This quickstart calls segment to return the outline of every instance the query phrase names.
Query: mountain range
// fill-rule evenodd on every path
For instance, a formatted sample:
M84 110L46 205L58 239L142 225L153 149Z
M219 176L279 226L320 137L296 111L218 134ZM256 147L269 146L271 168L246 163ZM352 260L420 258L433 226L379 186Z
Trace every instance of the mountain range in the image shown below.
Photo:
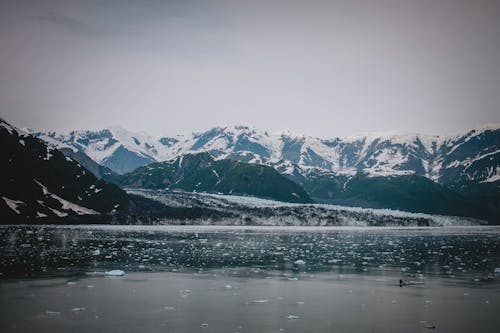
M229 158L250 163L271 165L282 173L291 175L298 173L304 176L313 173L329 174L348 177L360 172L372 177L405 175L414 173L423 176L441 184L457 184L465 182L485 183L500 180L500 168L498 161L500 150L500 125L491 125L447 137L412 134L374 134L340 138L322 139L287 132L272 134L243 126L216 127L203 132L177 136L156 138L148 134L131 132L119 127L97 131L74 131L67 133L43 132L29 131L56 148L68 148L83 152L96 162L118 173L126 173L149 163L170 160L191 153L208 152L218 159Z
M217 190L221 192L256 196L298 203L311 203L312 201L301 187L281 175L273 168L229 160L216 161L206 153L182 157L176 164L162 163L140 168L129 176L119 175L94 161L83 152L67 148L58 149L0 119L0 140L3 150L0 156L0 224L23 223L154 223L161 219L168 219L197 221L207 219L237 218L235 214L211 207L167 205L140 195L129 194L119 187L104 179L132 187L139 179L133 175L141 175L141 188L147 188L149 184L155 184L158 176L164 184L166 179L171 179L172 189L182 189L187 191L206 190Z
M117 127L96 131L75 131L63 133L29 131L53 147L86 155L99 166L120 174L125 174L152 163L178 160L184 156L207 152L215 161L230 160L268 166L302 187L310 198L318 202L377 208L390 208L418 212L472 216L490 219L497 218L500 208L500 125L490 125L446 137L415 134L374 134L324 139L284 132L273 134L244 126L215 127L203 132L165 137L156 137L143 133L136 133ZM104 179L113 178L108 171L101 171ZM205 188L213 192L218 190Z
M2 167L0 213L3 223L160 223L228 223L343 224L370 218L369 224L431 225L434 218L420 215L395 215L386 210L378 211L373 220L368 210L353 218L351 211L338 206L310 205L314 202L373 208L387 208L411 212L472 217L472 220L455 220L451 223L478 223L477 218L498 224L500 197L498 174L498 127L491 126L448 138L401 135L322 140L289 133L271 134L240 126L214 128L206 132L183 136L157 138L116 128L99 131L75 131L67 134L47 133L21 130L0 119L0 137L4 151L0 161ZM255 210L252 199L239 207L239 199L230 204L223 198L243 198L241 196L276 200Z

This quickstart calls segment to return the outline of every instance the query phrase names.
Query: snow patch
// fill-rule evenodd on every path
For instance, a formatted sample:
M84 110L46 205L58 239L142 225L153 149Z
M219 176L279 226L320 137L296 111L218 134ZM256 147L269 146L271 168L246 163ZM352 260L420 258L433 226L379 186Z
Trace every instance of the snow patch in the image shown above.
M221 180L217 172L215 171L217 170L212 169L213 172L217 179L217 181L216 185L218 185L221 181Z
M4 128L5 129L6 129L9 134L13 134L15 131L15 129L11 126L6 123L0 119L0 127Z
M66 200L48 191L47 187L38 181L34 180L42 189L44 195L47 195L60 202L63 210L70 210L74 212L79 215L90 215L99 214L99 212L76 204ZM57 211L51 208L47 207L53 211L56 215L61 216L59 213L64 214L62 216L66 216L68 214Z
M500 168L498 165L494 171L492 166L490 169L489 167L488 174L488 175L486 179L480 182L481 183L490 183L495 182L500 180Z
M18 209L19 206L22 205L26 205L23 201L10 199L2 196L3 199L6 203L8 207L18 214L22 214L21 213Z
M47 217L47 215L43 213L37 211L37 218Z

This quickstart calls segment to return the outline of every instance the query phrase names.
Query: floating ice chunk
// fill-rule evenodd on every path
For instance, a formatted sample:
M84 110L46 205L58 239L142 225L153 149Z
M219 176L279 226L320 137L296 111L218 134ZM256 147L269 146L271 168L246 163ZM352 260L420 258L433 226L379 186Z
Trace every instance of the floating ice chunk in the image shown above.
M287 319L291 320L300 319L300 317L296 315L291 315L293 314L289 315L288 315Z
M500 274L500 267L496 268L494 270L494 274Z
M105 274L107 276L124 276L125 274L126 273L122 270L113 270L109 271L106 271Z
M188 289L184 290L180 290L179 292L181 296L181 297L185 298L189 296L192 293L191 290L187 290Z
M72 311L75 312L79 312L84 311L87 309L84 307L76 307L72 308Z
M268 300L266 299L256 299L258 300L253 300L252 303L260 304L267 303L268 303Z
M296 265L305 265L306 262L304 260L298 259L300 260L297 260L293 263Z
M45 313L48 315L53 316L57 316L61 314L61 312L55 311L51 311L47 310Z
M225 285L224 288L227 289L232 289L233 287L232 286L228 284L229 285Z
M100 255L100 253L101 253L99 249L94 250L92 253L95 257L96 256Z

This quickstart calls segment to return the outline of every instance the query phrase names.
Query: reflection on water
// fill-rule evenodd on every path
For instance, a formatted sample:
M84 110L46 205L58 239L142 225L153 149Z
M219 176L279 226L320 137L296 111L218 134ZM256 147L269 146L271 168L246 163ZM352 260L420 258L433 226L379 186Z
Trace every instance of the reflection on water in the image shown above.
M53 227L10 226L0 228L0 273L5 277L19 277L67 275L118 268L128 271L184 271L219 268L252 268L253 272L264 270L315 272L328 271L337 271L341 273L358 273L380 271L395 271L407 274L439 274L455 277L474 275L484 277L493 273L495 267L500 267L500 229L495 227L439 228L330 228L326 229L312 228L259 228L163 227Z

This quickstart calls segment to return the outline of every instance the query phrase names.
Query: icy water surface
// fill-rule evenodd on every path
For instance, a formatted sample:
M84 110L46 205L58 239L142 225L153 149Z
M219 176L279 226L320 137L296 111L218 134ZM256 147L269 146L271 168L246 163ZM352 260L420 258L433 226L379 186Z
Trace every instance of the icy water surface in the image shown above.
M0 326L3 332L64 332L68 331L175 332L425 332L497 332L500 324L500 274L495 274L495 268L500 267L500 227L440 228L278 228L204 227L46 226L0 226ZM123 277L105 277L105 272L115 269L126 271ZM400 288L399 278L409 283Z

